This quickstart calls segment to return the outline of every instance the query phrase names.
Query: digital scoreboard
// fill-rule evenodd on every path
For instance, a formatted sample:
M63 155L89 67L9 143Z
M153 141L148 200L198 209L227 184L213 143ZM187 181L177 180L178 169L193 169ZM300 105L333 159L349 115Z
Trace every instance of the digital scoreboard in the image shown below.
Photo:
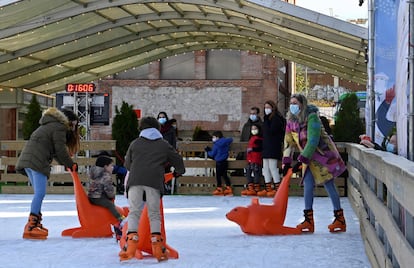
M75 92L82 93L90 93L95 91L96 87L94 83L67 83L65 87L66 92L71 93L77 93Z

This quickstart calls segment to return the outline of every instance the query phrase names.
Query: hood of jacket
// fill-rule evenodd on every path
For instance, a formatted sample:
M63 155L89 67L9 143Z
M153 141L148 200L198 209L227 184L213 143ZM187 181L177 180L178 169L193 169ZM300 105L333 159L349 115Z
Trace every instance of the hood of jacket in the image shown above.
M51 122L55 122L57 121L63 123L69 130L69 122L67 118L63 112L54 107L51 107L44 111L44 112L40 120L39 121L40 125L45 125Z

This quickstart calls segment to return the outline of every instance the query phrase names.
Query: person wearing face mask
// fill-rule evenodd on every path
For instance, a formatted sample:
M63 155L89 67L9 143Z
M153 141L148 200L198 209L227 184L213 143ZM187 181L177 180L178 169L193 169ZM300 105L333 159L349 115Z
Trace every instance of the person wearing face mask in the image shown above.
M262 127L263 137L263 149L262 153L263 161L263 172L265 183L265 189L261 191L257 192L257 196L270 197L274 196L280 184L280 176L278 167L278 163L282 158L283 141L284 139L286 121L282 114L278 111L276 103L271 100L267 100L264 105L264 109L265 113Z
M251 136L251 128L253 124L255 124L261 126L263 122L259 114L260 114L260 109L255 106L250 108L250 114L248 119L243 126L241 132L240 138L240 142L248 142ZM244 169L237 169L230 174L233 176L245 176ZM239 152L236 157L236 160L246 160L246 152Z
M368 148L373 148L373 149L385 151L390 152L396 154L397 152L397 138L394 129L388 137L384 137L383 141L380 145L372 141L371 138L364 134L365 135L360 135L360 140L361 138L360 144L363 145Z
M230 146L234 139L230 137L224 137L222 131L215 131L212 135L213 147L211 148L208 146L204 148L207 153L208 157L214 159L216 164L216 178L217 188L212 194L218 196L233 196L230 179L227 173L228 168L228 164L227 159L229 156L229 152ZM222 185L222 176L224 178L225 186Z
M162 111L158 113L157 119L161 126L161 130L160 131L163 136L164 139L167 140L169 144L173 146L176 150L176 140L177 140L175 128L173 126L174 120L169 120L167 113L163 111Z
M173 126L174 120L176 119L173 119L169 120L167 113L163 111L162 111L158 113L157 119L161 127L160 129L160 133L162 134L164 140L165 140L175 149L177 149L176 141L177 142L176 130ZM164 193L168 195L168 194L172 194L172 180L171 180L166 183L165 184L165 189ZM167 173L171 172L171 165L167 164L165 167L165 172Z
M303 232L314 233L313 205L314 191L315 184L323 184L330 198L333 205L335 220L328 226L329 232L346 232L346 226L343 209L341 207L340 199L333 180L340 175L346 170L346 166L339 153L334 143L322 126L318 113L318 108L313 105L308 105L306 97L301 94L293 94L290 99L290 104L289 111L287 115L287 121L285 139L284 143L285 147L283 155L283 175L287 174L288 170L291 166L293 157L295 151L299 152L298 161L293 168L293 172L298 172L302 166L304 190L304 197L305 205L304 216L305 220L296 227Z
M257 124L261 126L263 122L259 114L260 114L260 109L257 107L251 107L250 112L249 118L248 119L243 126L242 129L240 137L240 142L248 142L250 138L251 134L251 128L253 124Z
M260 189L260 179L262 175L262 171L263 161L262 157L263 141L260 124L253 124L251 128L251 136L249 140L246 152L247 158L246 176L247 180L247 189L243 190L241 193L242 196L256 196Z

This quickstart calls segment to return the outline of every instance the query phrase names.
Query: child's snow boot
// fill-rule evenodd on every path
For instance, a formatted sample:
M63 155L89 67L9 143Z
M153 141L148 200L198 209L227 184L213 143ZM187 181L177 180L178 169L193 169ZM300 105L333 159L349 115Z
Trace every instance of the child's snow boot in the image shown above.
M152 255L157 258L158 262L164 261L168 260L168 251L165 246L163 242L163 239L160 234L152 234L151 238L152 248Z
M130 232L132 233L128 233L126 239L126 243L125 245L119 253L120 261L124 261L129 260L135 257L136 252L138 243L138 236L136 232Z
M231 186L225 186L223 193L225 196L233 196L233 194Z
M255 183L254 185L254 189L256 193L256 196L259 191L260 193L260 184L259 183Z
M257 196L264 197L266 197L268 192L273 190L271 186L271 183L265 183L265 189L264 189L261 191L257 192Z
M267 192L266 196L269 197L274 197L279 187L280 183L279 181L278 183L274 183L273 185L273 189L271 189L271 190Z
M343 209L338 209L340 210L334 210L334 215L335 219L334 219L333 223L328 226L330 232L346 232L346 224L344 216Z
M253 183L249 183L246 189L241 192L241 195L244 196L256 196L257 193L256 192L254 188L254 184Z
M216 196L224 196L224 192L222 187L217 187L213 192L212 194Z
M298 225L297 226L296 228L301 230L304 233L313 233L314 231L314 223L313 214L313 210L304 210L304 216L305 218L303 222Z
M40 227L40 216L32 213L30 213L27 224L25 226L23 236L24 239L37 239L42 240L47 239L48 233L48 232Z

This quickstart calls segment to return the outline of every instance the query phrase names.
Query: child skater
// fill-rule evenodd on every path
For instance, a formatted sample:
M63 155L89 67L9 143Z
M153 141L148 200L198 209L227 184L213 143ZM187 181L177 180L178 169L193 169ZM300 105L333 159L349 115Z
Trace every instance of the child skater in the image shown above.
M263 139L260 124L254 123L251 127L251 133L250 138L248 142L246 158L248 163L246 168L247 188L241 192L241 195L256 196L258 191L260 191L260 179L262 175L263 158L262 157Z
M230 146L233 140L230 136L229 138L223 137L223 133L220 131L216 131L212 133L213 149L208 146L205 149L209 157L213 158L216 162L216 175L217 187L213 194L214 195L221 195L221 196L225 195L232 196L233 194L232 190L229 176L227 174L228 164L227 159L229 155L229 150ZM221 177L223 177L226 184L223 188L222 186L222 181Z
M160 132L160 125L155 117L143 117L140 122L140 133L138 138L132 141L127 151L124 164L128 171L127 189L128 202L130 207L130 211L128 215L128 227L126 241L126 245L119 254L120 261L124 261L134 258L138 243L138 228L145 202L147 206L151 233L152 253L155 258L159 261L164 261L168 259L168 252L164 245L164 239L161 235L161 220L160 201L165 189L164 182L165 165L168 163L174 167L175 178L185 173L184 163L182 157L177 153L176 149L165 140Z
M118 221L118 223L113 226L117 242L122 236L122 231L123 221L125 217L118 212L115 205L113 201L115 197L115 189L112 182L112 172L114 167L112 158L102 155L97 158L95 165L90 168L89 175L90 182L88 190L88 199L92 204L107 208Z

